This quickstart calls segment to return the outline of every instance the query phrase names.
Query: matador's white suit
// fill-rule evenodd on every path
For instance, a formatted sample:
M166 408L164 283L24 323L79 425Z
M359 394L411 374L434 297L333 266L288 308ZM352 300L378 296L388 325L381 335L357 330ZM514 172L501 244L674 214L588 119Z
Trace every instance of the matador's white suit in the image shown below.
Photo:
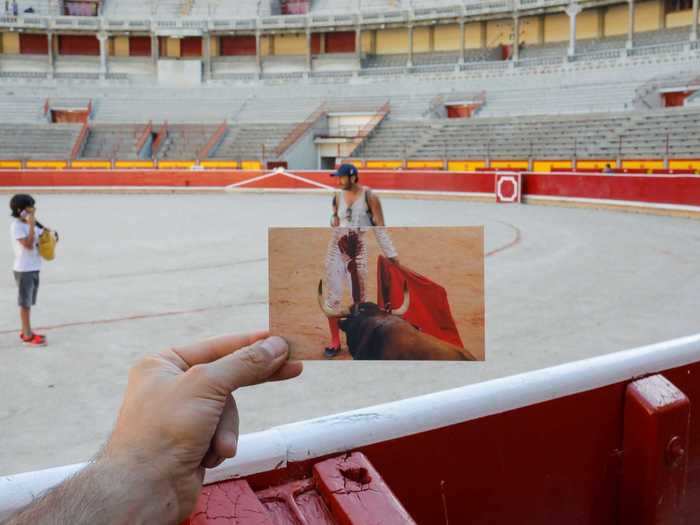
M333 228L333 236L329 244L326 259L326 277L327 285L326 305L333 310L338 311L341 306L345 285L351 290L353 302L366 302L366 288L368 273L367 231L372 229L382 251L386 257L393 258L398 256L388 233L383 227L373 227L365 188L363 189L349 208L342 198L336 197L340 222L338 227ZM353 283L353 273L356 275ZM353 272L353 267L358 271Z

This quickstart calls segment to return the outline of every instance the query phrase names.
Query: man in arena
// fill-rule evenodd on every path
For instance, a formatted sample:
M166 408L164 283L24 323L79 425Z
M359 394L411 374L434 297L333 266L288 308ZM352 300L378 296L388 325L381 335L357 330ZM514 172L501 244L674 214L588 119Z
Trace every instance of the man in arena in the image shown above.
M333 197L333 213L330 221L333 231L326 258L326 283L327 289L326 306L335 311L339 311L345 287L348 283L352 293L353 303L365 302L368 270L368 256L365 235L369 229L373 229L377 241L384 255L398 265L398 255L386 230L382 206L379 198L369 188L359 184L359 172L353 164L343 164L330 176L337 177L343 192ZM328 321L331 339L329 346L325 348L324 355L329 358L337 356L341 350L339 322L337 318L329 317Z

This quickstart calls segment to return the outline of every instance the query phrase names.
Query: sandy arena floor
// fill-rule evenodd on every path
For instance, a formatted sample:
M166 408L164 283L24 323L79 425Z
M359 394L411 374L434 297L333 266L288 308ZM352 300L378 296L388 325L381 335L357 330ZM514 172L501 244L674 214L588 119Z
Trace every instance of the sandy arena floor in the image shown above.
M18 321L10 239L0 243L0 266L6 270L0 282L0 473L15 473L87 460L95 453L110 431L124 388L129 366L142 356L165 347L219 334L267 327L267 226L326 226L328 218L327 196L236 194L198 195L38 195L39 219L62 233L57 260L45 266L34 322L49 336L50 346L40 350L18 345ZM389 225L486 225L486 362L469 363L411 363L309 362L300 379L248 389L237 393L242 432L426 393L699 332L700 223L691 220L565 208L383 199Z

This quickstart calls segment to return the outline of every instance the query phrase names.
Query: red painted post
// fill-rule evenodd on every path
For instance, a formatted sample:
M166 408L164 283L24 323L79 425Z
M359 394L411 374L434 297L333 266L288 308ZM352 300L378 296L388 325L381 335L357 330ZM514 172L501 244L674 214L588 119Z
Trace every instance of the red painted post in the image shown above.
M624 525L669 525L682 524L680 508L686 491L690 417L690 402L683 392L661 375L655 375L634 382L628 385L625 396L623 448L623 470L621 491L619 524Z

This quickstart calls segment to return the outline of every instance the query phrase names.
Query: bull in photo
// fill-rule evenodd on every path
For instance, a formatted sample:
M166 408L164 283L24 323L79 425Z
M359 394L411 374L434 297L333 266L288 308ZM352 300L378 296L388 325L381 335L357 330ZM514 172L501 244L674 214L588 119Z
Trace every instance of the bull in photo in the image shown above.
M422 332L402 318L410 308L410 297L407 284L404 282L403 295L403 303L398 309L382 308L377 304L370 302L356 303L344 310L335 311L327 307L323 295L323 283L321 279L318 288L318 303L326 317L340 319L340 329L345 333L350 354L355 360L449 360L456 361L475 360L473 356L463 349Z

